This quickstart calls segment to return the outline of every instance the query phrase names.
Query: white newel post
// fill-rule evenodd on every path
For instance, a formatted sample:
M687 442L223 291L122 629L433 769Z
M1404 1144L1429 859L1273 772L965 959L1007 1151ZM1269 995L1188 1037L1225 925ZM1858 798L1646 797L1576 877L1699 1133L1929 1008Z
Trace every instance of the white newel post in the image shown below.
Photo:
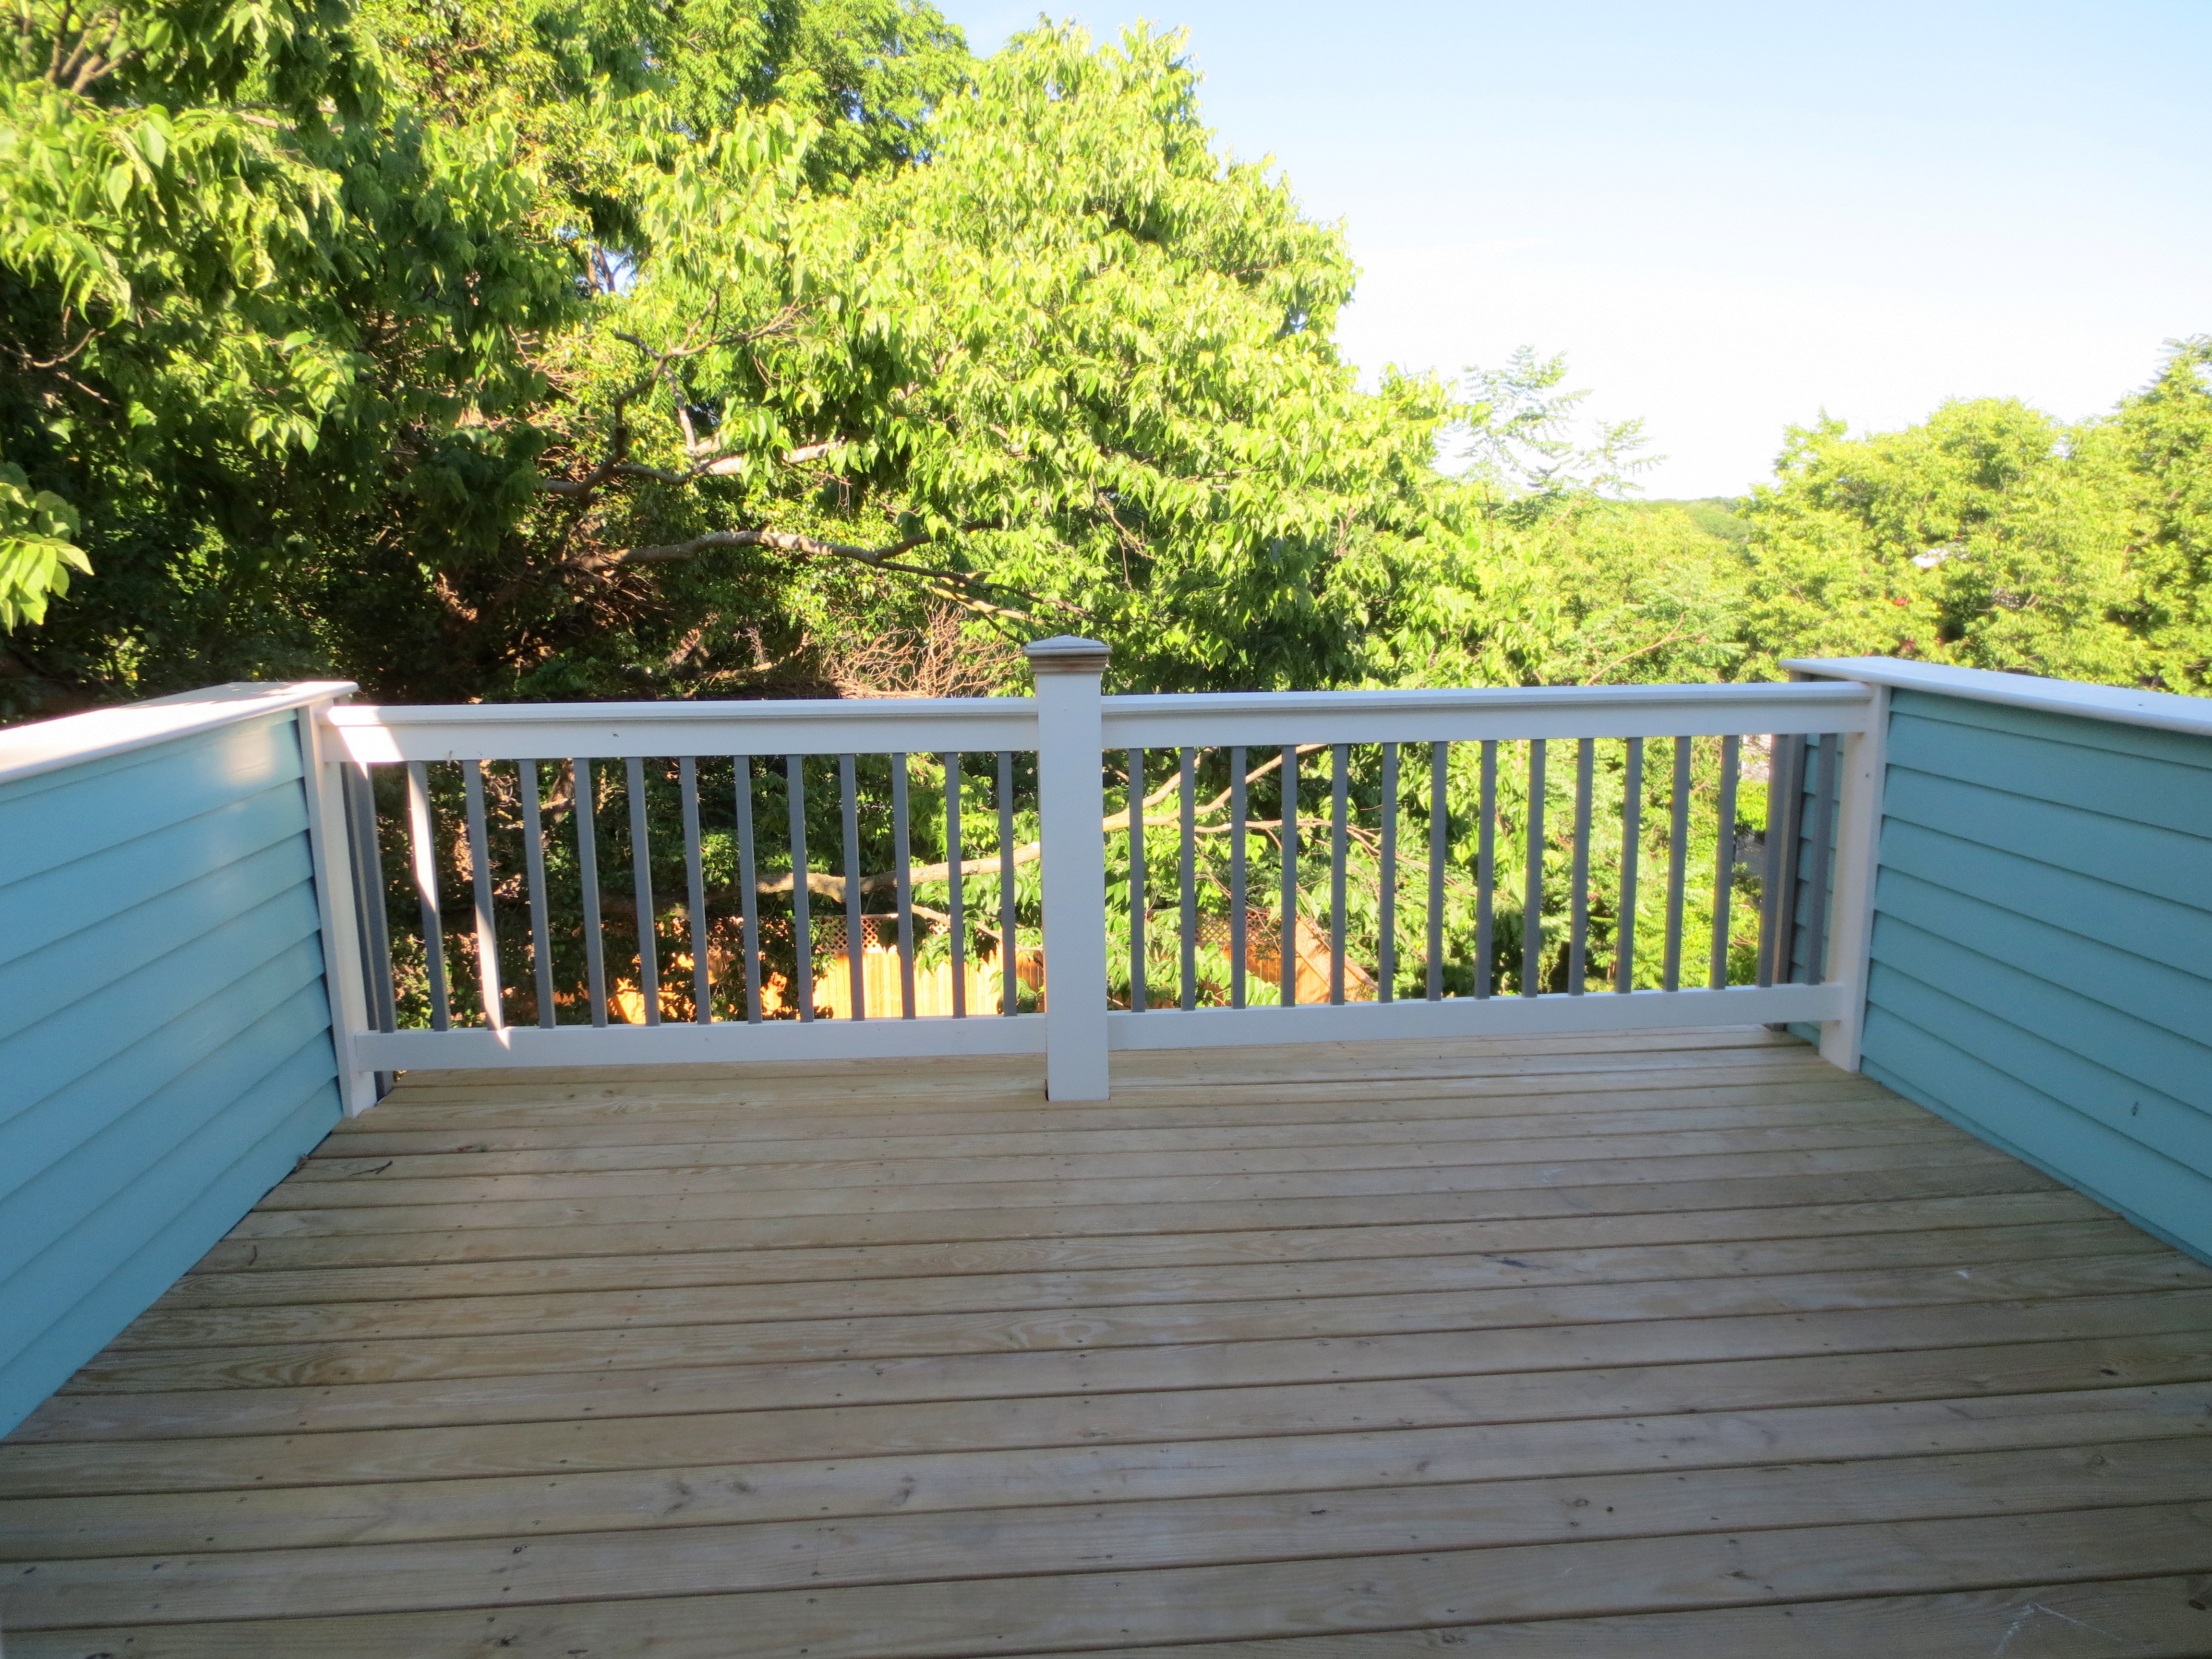
M1031 642L1024 649L1035 675L1038 718L1038 764L1042 874L1048 1097L1053 1101L1103 1100L1109 1096L1101 678L1109 655L1105 644L1070 635Z
M1844 1018L1822 1023L1820 1051L1823 1058L1849 1072L1859 1070L1869 978L1886 761L1888 690L1875 685L1866 731L1845 734L1839 768L1833 886L1824 978L1847 989L1847 1008Z
M338 1068L342 1107L348 1116L357 1115L376 1103L375 1071L359 1066L354 1040L369 1030L367 996L349 850L349 830L339 769L343 757L323 719L337 700L332 696L300 708L297 716L331 1030Z

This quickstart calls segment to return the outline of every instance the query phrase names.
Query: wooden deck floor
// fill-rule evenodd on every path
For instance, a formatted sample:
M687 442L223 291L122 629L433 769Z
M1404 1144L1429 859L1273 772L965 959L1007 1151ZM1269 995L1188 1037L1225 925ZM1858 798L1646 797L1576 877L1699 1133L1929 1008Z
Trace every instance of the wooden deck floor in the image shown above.
M462 1079L418 1075L308 1161L174 1291L0 1448L0 1627L9 1659L511 1655L538 1659L1143 1652L1151 1659L1373 1659L1439 1646L1517 1659L1984 1655L2022 1659L2212 1653L2212 1272L1788 1039L1737 1030L1693 1036L1132 1057L1106 1106L1047 1108L1030 1062L933 1062Z

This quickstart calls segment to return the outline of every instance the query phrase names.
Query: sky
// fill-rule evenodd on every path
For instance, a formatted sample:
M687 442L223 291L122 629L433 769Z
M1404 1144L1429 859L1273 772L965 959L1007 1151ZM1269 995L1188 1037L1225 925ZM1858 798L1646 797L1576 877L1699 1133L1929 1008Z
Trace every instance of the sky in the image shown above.
M2203 66L2212 58L2212 0L2020 0L1819 6L1387 0L1353 8L1292 0L1085 0L1067 15L1100 37L1139 21L1186 29L1217 146L1244 161L1274 156L1310 216L1343 222L1362 277L1338 340L1363 373L1498 365L1520 344L1565 354L1592 417L1642 418L1656 464L1638 477L1651 498L1735 495L1769 475L1786 426L1833 416L1859 432L1910 425L1948 397L2016 396L2068 420L2102 411L2151 377L2166 338L2212 331L2212 107ZM940 0L981 52L1036 21L1036 7Z

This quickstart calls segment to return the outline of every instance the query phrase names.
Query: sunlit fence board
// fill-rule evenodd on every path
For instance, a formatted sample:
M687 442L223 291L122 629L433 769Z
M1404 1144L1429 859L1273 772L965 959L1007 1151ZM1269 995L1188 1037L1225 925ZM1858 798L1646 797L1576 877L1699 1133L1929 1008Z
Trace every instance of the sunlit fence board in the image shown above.
M1890 1086L2057 1175L2199 1255L2212 1255L2212 738L1905 690L1893 693L1864 1069Z
M16 1421L162 1291L325 1134L340 1114L297 720L288 708L88 761L0 779L0 1425Z

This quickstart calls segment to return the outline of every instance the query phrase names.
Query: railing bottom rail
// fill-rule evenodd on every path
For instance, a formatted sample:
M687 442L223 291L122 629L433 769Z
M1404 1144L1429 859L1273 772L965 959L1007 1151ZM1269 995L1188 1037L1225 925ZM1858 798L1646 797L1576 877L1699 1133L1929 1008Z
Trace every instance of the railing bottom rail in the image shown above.
M1443 1037L1570 1035L1771 1024L1824 1023L1844 1017L1849 988L1833 983L1630 993L1624 995L1541 995L1255 1007L1240 1010L1213 1007L1142 1015L1113 1010L1106 1017L1109 1048L1121 1050L1274 1045L1334 1041L1403 1041Z

